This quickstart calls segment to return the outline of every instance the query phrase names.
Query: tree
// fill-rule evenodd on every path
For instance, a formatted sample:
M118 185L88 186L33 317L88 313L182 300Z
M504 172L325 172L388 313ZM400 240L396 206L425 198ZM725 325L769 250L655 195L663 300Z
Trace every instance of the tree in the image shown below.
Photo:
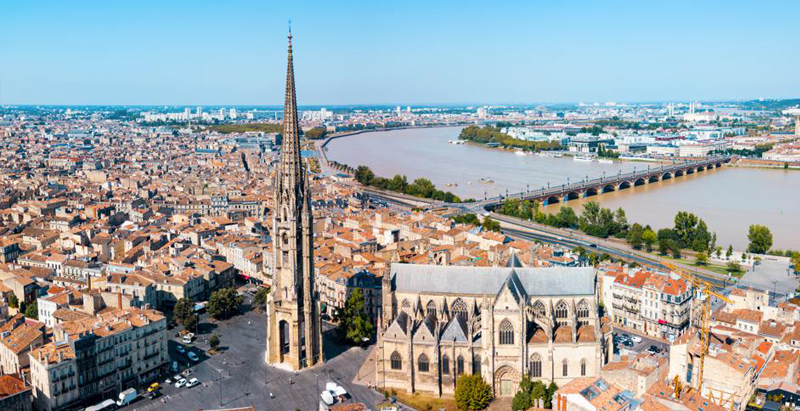
M706 265L708 261L708 257L706 253L704 252L700 252L696 254L695 259L695 265Z
M519 388L512 401L512 411L522 411L532 407L533 403L532 393L533 389L533 383L527 374L524 374L520 382Z
M24 315L25 317L38 320L38 304L37 300L34 300L31 304L26 307L24 311Z
M232 288L225 288L212 292L207 307L209 313L214 317L218 319L224 319L228 318L235 313L239 311L240 306L243 301L243 297L238 294L235 289L231 287Z
M733 250L732 245L729 245L729 246L726 252L726 258L730 259L733 253Z
M645 248L648 252L652 251L653 247L657 240L657 235L652 229L648 227L643 231L642 236L642 240L644 244Z
M634 223L628 231L627 238L627 242L635 249L641 249L644 242L643 237L644 230L642 226L638 223Z
M482 226L484 230L496 232L500 232L500 223L491 219L491 218L487 216L487 217L484 218Z
M364 185L369 185L375 177L374 173L372 171L369 167L360 164L357 168L354 174L354 178L360 183Z
M334 318L338 323L338 332L339 336L342 340L352 344L362 344L366 339L370 339L374 330L374 326L366 314L363 294L360 288L355 288L348 297L343 308L337 309Z
M715 254L716 254L717 259L720 259L721 257L722 251L722 247L720 246L716 246Z
M773 242L773 238L771 232L768 227L760 225L750 225L749 230L748 238L750 242L748 248L749 253L764 254L769 250Z
M552 400L555 393L558 389L558 387L555 382L551 382L547 388L545 401L544 408L551 409L552 409Z
M173 317L177 323L183 325L184 328L188 330L194 329L197 323L197 318L193 311L193 303L187 298L181 298L176 304L173 310Z
M492 399L492 389L483 379L479 374L466 374L459 376L456 383L455 396L456 402L459 410L465 411L482 410L487 408Z
M739 263L735 261L731 261L727 263L727 270L733 273L737 273L741 272L741 267Z
M257 291L254 296L254 304L260 309L265 309L270 289L265 287L260 287Z
M19 301L16 295L12 293L9 299L9 307L14 308L19 308Z
M219 338L216 334L212 334L209 340L209 344L211 348L211 349L216 350L220 343L220 339Z
M555 226L561 228L574 228L578 226L578 217L572 208L565 206L561 206L558 212L555 217Z
M794 271L796 272L800 272L800 252L793 252L793 253L791 257L791 262L794 267Z

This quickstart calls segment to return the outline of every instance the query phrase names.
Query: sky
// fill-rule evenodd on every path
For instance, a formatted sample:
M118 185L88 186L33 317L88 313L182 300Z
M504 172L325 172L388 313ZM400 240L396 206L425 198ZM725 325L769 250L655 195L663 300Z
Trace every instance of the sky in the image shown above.
M718 1L576 1L567 0L489 1L316 1L172 0L166 1L0 0L0 104L239 105L282 105L285 79L287 21L292 20L298 102L303 105L400 104L498 104L584 102L700 101L800 97L800 0Z

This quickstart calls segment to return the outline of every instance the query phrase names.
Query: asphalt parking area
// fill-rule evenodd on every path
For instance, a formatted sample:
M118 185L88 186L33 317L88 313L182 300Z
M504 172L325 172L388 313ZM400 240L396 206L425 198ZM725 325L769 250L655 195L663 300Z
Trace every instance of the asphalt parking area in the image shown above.
M661 352L654 354L657 356L669 356L669 344L663 341L636 334L617 328L613 328L614 342L614 353L622 355L635 355L647 350L652 346L655 346ZM638 337L642 341L632 341ZM626 340L631 341L632 342L625 344Z

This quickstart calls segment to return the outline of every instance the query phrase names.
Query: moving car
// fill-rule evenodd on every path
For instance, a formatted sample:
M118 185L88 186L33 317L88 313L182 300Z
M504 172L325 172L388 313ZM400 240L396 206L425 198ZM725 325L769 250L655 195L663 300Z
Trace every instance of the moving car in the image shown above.
M195 362L199 361L199 357L193 352L191 350L188 354L189 359Z
M199 380L196 378L192 378L187 382L186 387L189 388L199 384Z
M156 391L160 388L160 384L158 382L154 382L147 388L147 392L152 392Z
M175 383L175 387L177 388L181 388L183 387L187 384L187 380L183 378L181 378Z

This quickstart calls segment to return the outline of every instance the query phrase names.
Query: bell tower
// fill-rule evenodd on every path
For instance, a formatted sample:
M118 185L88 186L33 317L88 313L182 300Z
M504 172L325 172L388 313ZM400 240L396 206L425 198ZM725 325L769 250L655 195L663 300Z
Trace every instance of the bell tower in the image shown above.
M267 336L266 363L294 370L298 370L324 362L318 300L314 287L313 245L311 199L308 186L308 177L300 156L300 139L293 68L292 37L290 29L288 39L288 57L283 126L283 141L274 181L273 222L272 234L274 254L273 285L267 301Z

